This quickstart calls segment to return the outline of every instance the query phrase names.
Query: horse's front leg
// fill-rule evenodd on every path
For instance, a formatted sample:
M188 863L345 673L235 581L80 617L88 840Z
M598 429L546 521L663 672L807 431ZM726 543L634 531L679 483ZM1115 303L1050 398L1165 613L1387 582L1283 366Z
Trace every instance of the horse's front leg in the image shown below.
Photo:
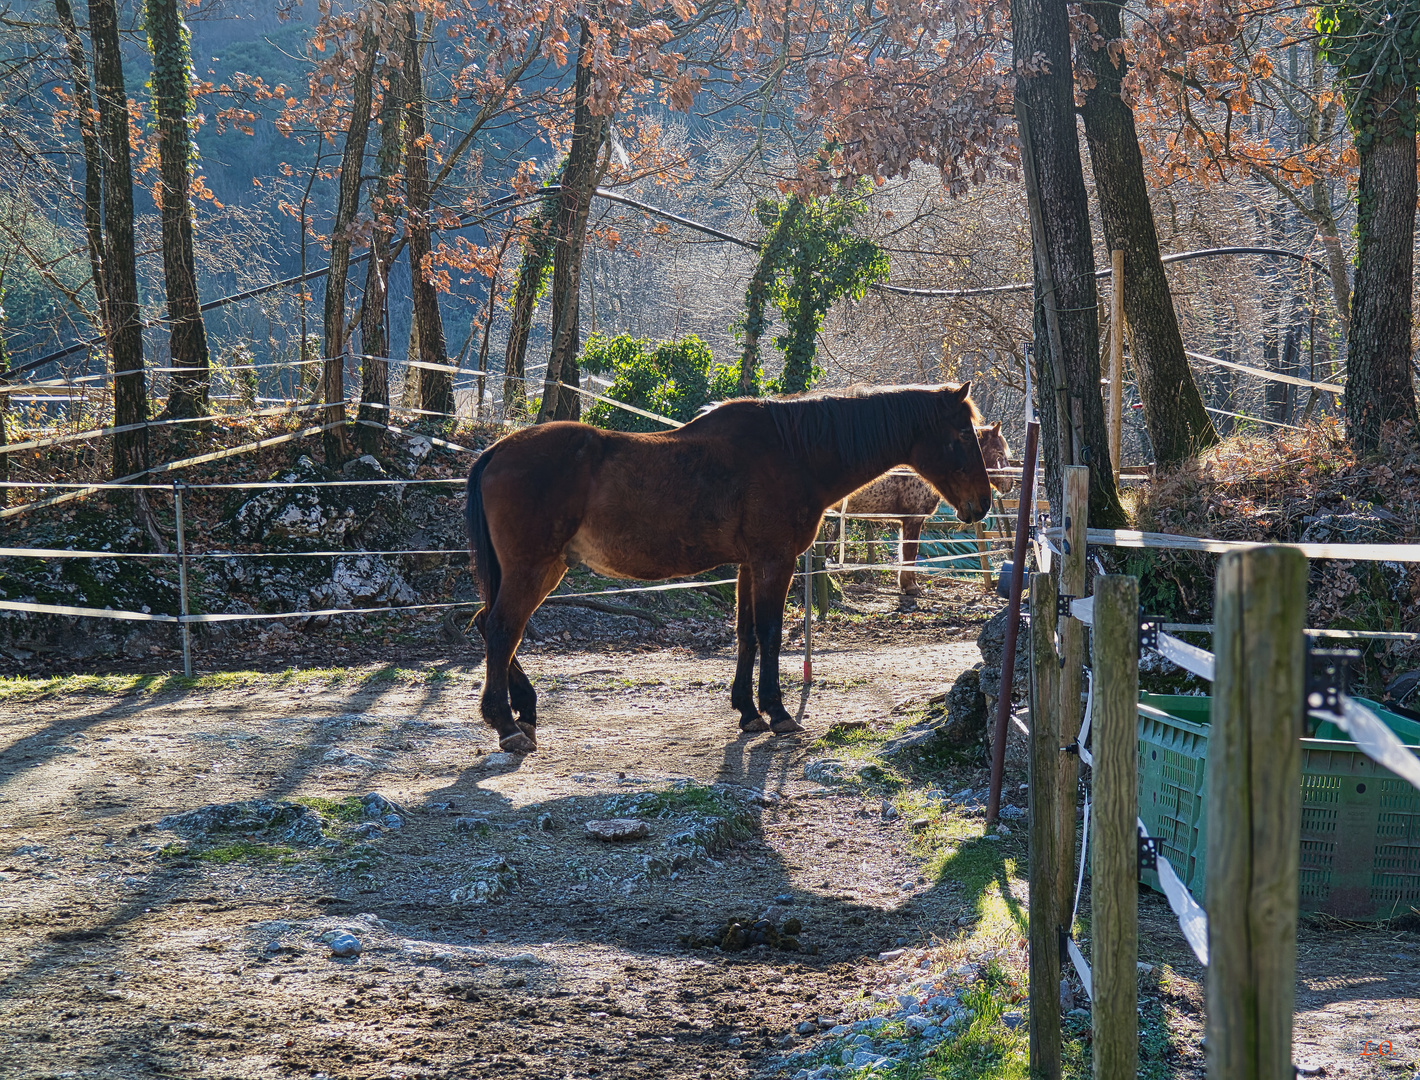
M731 706L741 714L740 726L742 731L766 731L769 726L754 703L753 678L757 646L754 618L754 590L751 567L743 563L739 569L737 585L737 621L736 632L738 651L736 672L731 691Z
M770 730L779 735L804 730L783 706L779 664L785 603L792 580L794 563L792 559L784 565L757 566L754 595L754 629L760 648L760 682L759 705L762 712L768 716Z
M916 582L915 566L918 554L919 540L926 518L912 517L902 519L901 569L899 575L899 586L902 593L909 596L919 596L922 590Z

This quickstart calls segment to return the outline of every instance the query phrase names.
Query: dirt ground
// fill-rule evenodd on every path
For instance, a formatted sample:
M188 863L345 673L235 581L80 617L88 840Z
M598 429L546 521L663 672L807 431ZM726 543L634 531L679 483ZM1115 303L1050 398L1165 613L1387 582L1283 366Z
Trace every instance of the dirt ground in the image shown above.
M545 641L522 654L541 696L539 752L510 761L476 716L481 670L473 655L427 656L399 673L357 662L338 676L293 672L126 693L50 693L0 698L0 1077L393 1077L736 1077L778 1073L783 1055L806 1044L796 1025L850 1017L881 978L879 951L969 936L978 901L948 876L932 881L909 819L884 814L881 792L805 780L804 765L826 754L813 743L837 722L890 726L901 701L925 699L978 660L975 625L995 607L960 588L947 600L924 598L912 619L900 618L892 591L865 587L850 598L863 617L836 621L817 635L814 685L801 696L795 677L785 681L809 731L797 737L741 736L727 698L733 660L725 625L693 627L688 644ZM1300 942L1297 1059L1330 1075L1410 1077L1419 1058L1420 934L1309 925ZM312 849L235 837L222 849L156 822L206 805L254 799L341 801L376 792L396 806L399 827L360 826L370 835ZM732 843L678 864L665 848L679 820L650 817L648 838L617 845L588 839L584 822L623 814L633 796L671 791L682 781L733 791L750 824ZM1158 896L1141 896L1141 957L1164 970L1154 992L1168 1024L1169 1074L1201 1077L1202 979ZM801 950L722 953L680 940L737 913L754 917L775 904L802 922ZM965 787L985 781L980 768L966 763L915 783ZM337 958L323 939L343 930L363 942L359 956ZM255 658L232 655L227 667L251 670ZM786 650L783 672L797 675L798 659ZM1389 1055L1362 1051L1387 1039ZM475 880L494 895L478 903Z

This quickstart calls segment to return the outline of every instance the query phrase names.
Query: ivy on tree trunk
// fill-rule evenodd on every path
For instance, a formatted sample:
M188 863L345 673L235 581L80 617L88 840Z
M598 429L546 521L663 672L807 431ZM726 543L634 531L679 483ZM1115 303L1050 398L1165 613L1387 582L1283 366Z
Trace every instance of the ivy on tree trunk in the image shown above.
M1082 112L1108 249L1124 251L1124 306L1132 341L1134 366L1156 462L1165 467L1177 465L1219 441L1186 358L1169 285L1161 260L1153 211L1149 200L1132 108L1121 98L1121 87L1127 71L1119 5L1087 2L1082 10L1097 23L1097 35L1080 37L1076 54L1081 66L1093 74L1094 85L1085 92Z
M166 417L195 417L207 414L210 388L209 352L197 289L192 216L188 193L190 182L189 162L194 153L190 135L190 74L189 33L177 10L177 0L146 0L146 27L153 60L152 87L158 134L163 267L167 301L171 366L180 370L172 372Z

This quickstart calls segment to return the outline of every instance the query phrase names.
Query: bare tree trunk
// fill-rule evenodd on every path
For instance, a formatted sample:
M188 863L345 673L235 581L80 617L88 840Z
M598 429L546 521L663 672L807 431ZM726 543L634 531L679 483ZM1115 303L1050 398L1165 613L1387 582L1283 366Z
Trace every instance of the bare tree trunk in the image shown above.
M323 446L327 467L338 467L349 455L348 437L343 425L345 420L343 371L346 351L345 330L346 292L351 244L351 230L358 213L361 175L369 127L373 93L372 87L378 42L374 27L367 27L363 35L353 87L353 100L342 159L335 216L331 232L331 250L324 305L324 334L323 395L326 406L322 413L323 423L342 425L323 432Z
M1134 344L1134 363L1146 421L1158 464L1165 467L1177 465L1219 441L1188 363L1168 282L1161 259L1154 216L1147 189L1133 112L1119 93L1128 68L1122 51L1116 56L1108 46L1124 44L1119 5L1097 2L1084 4L1084 13L1095 20L1105 46L1095 49L1088 38L1081 38L1076 55L1082 66L1094 74L1094 86L1085 93L1082 111L1108 249L1125 251L1124 295L1125 311Z
M107 336L110 332L106 309L103 268L102 197L102 162L86 56L69 0L54 0L65 42L70 66L74 100L80 130L84 167L84 187L83 210L91 274L101 328Z
M1013 46L1018 73L1014 108L1021 135L1033 224L1037 289L1047 326L1044 369L1053 375L1041 385L1041 413L1058 410L1056 432L1070 436L1046 441L1047 476L1052 504L1060 502L1064 465L1090 463L1090 521L1099 527L1118 527L1125 523L1110 465L1105 413L1100 387L1098 306L1091 232L1076 129L1067 8L1065 0L1012 0ZM1063 395L1055 396L1056 372L1063 382ZM1049 66L1035 64L1042 57Z
M400 68L388 63L383 71L385 84L378 121L381 135L378 154L379 180L370 206L374 220L361 315L362 379L358 421L389 424L388 331L388 276L392 235L400 212L397 188L402 152L403 128L403 84ZM356 438L362 449L374 454L381 445L381 431L367 424L357 426Z
M503 261L514 234L513 229L509 228L505 233L500 245L494 272L490 280L485 312L482 339L479 352L478 366L476 418L482 419L483 414L483 402L485 393L492 325L497 297L499 278Z
M1379 447L1382 425L1396 420L1416 424L1417 414L1411 369L1412 300L1417 189L1415 119L1416 89L1413 84L1402 89L1388 85L1371 93L1352 109L1357 121L1370 127L1368 140L1358 140L1359 167L1356 272L1348 350L1345 401L1349 440L1359 455Z
M559 381L578 386L576 359L580 349L579 310L581 266L591 195L607 166L602 153L609 130L609 117L594 115L591 108L592 40L588 21L583 20L579 41L575 81L573 134L568 159L562 174L553 264L553 335L538 422L559 419L576 419L580 414L580 397L575 392L561 389Z
M152 85L157 122L161 188L161 233L169 325L171 366L184 370L172 372L166 417L194 417L206 415L209 408L210 378L209 352L197 289L192 216L188 193L190 183L189 162L193 150L189 132L190 66L187 32L177 9L177 0L147 0L146 20L153 65Z
M415 14L408 13L404 63L409 105L405 142L408 207L408 227L414 322L418 326L419 359L422 363L447 366L449 361L437 290L429 277L428 259L431 251L430 192L426 137L425 108L421 66L422 42L418 34ZM453 386L451 372L412 367L417 374L420 408L431 412L452 414L454 410Z
M141 318L135 264L134 207L126 88L124 84L115 0L89 0L89 21L94 54L95 87L99 118L99 136L103 167L103 222L106 301L110 319L109 346L113 362L115 426L145 424L148 419ZM147 427L113 435L113 474L115 478L141 473L149 466Z

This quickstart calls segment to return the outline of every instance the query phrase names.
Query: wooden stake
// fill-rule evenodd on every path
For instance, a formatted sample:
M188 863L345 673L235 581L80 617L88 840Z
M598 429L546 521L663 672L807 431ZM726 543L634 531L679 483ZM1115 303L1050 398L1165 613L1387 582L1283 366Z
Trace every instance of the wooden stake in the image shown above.
M1214 641L1216 665L1208 755L1208 877L1206 893L1210 961L1207 973L1207 1067L1212 1080L1290 1080L1299 888L1301 769L1300 740L1303 734L1307 560L1298 552L1276 546L1224 554L1216 574Z
M1064 504L1065 526L1059 570L1059 594L1080 598L1086 593L1086 534L1089 494L1089 468L1084 466L1069 466L1064 471ZM1071 925L1076 842L1076 815L1079 775L1079 757L1062 753L1059 763L1058 845L1057 888L1060 924L1069 931ZM1060 739L1056 746L1070 746L1077 738L1083 716L1081 697L1086 628L1078 619L1068 616L1059 621L1060 654L1063 662L1058 679Z
M1059 658L1054 644L1056 593L1054 579L1047 573L1031 574L1031 673L1029 824L1029 1011L1030 1075L1033 1080L1059 1080L1061 1075L1060 930L1058 887L1058 799L1060 744L1058 702Z
M1138 772L1137 749L1138 659L1138 580L1132 576L1097 576L1094 588L1093 664L1094 680L1092 729L1094 798L1091 816L1092 919L1091 924L1093 996L1092 1016L1094 1076L1099 1080L1114 1080L1137 1075L1138 1039L1137 990L1138 927Z
M1123 376L1123 355L1125 320L1124 307L1124 251L1116 248L1112 253L1111 324L1110 359L1110 394L1108 420L1108 432L1111 461L1117 486L1121 467Z

